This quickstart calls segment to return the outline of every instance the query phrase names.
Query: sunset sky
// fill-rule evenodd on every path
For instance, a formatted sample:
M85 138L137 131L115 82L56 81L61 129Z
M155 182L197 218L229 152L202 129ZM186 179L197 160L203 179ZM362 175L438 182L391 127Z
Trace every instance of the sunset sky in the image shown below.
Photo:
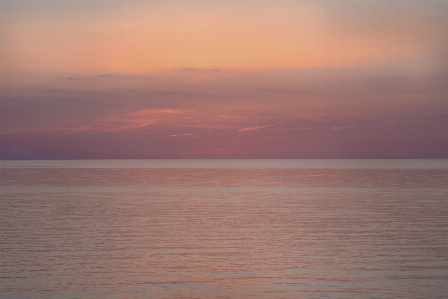
M201 158L448 158L448 1L383 1L379 0L325 1L228 1L222 0L184 1L86 1L65 0L41 1L0 0L0 159Z

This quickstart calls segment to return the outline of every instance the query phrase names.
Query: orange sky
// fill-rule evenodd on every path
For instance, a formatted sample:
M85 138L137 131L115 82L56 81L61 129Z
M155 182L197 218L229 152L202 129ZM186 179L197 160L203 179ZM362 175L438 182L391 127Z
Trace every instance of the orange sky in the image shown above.
M196 1L18 1L1 1L0 20L0 65L1 69L0 158L218 158L234 157L247 158L448 157L448 101L448 42L448 3L443 1Z
M346 67L413 59L425 60L426 64L435 59L436 40L441 37L435 22L427 22L428 14L437 14L437 7L427 12L418 5L403 5L397 9L398 14L388 12L386 3L372 9L368 6L343 4L347 11L355 9L355 13L347 14L340 8L335 10L331 3L320 2L246 1L221 2L213 1L156 2L133 1L127 2L81 1L44 1L26 2L2 1L2 72L22 73L50 72L65 73L145 73L157 70L187 67L204 68L248 69L321 66Z

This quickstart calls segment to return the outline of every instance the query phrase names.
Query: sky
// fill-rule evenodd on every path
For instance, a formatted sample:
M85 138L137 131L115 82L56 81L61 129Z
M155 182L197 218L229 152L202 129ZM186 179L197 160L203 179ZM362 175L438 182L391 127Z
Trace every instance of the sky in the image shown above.
M260 158L448 158L448 1L408 1L357 0L345 1L228 1L224 0L182 1L150 1L0 0L0 159L37 159Z

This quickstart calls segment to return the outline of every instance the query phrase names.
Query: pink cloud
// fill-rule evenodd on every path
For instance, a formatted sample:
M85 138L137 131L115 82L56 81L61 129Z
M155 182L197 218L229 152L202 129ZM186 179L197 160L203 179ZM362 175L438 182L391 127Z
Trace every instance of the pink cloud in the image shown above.
M276 125L283 122L284 121L280 121L278 122L264 126L255 126L243 128L238 130L238 132L245 132L257 130L265 128Z
M131 114L136 115L157 115L176 114L191 113L195 111L190 110L186 110L166 109L144 109L142 110L136 111Z
M338 127L333 127L330 129L335 130L346 129L350 127L348 126L336 126Z
M232 115L222 114L220 115L216 115L215 118L220 119L237 119L242 117L237 115Z
M124 126L120 128L121 130L128 129L134 129L144 127L152 124L155 122L149 122L141 123L135 122L137 123L133 123L129 125Z
M122 118L104 120L109 123L107 129L102 129L101 132L110 132L128 130L141 128L155 123L160 121L164 121L172 119L174 114L175 115L195 112L191 110L162 109L144 109L129 113ZM184 117L179 117L182 119L187 119ZM179 118L178 116L174 116L174 118Z

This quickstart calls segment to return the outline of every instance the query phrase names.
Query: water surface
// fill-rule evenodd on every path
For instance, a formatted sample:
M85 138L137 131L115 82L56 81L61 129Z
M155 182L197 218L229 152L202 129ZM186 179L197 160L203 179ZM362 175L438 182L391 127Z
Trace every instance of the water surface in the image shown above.
M448 298L448 160L122 160L92 160L88 161L0 161L0 266L0 297L7 298Z

